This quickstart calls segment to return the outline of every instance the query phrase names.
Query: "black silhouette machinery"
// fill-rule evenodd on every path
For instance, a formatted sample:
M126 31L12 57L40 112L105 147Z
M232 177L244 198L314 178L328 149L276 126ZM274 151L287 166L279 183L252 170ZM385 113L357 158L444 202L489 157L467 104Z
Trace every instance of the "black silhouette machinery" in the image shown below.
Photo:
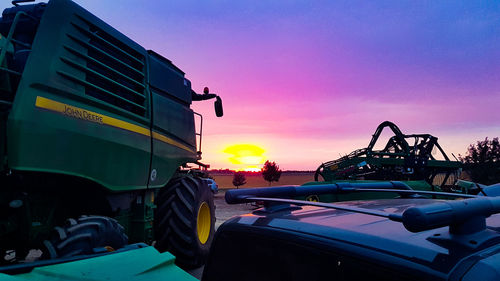
M445 191L455 177L457 178L461 170L462 165L459 161L450 159L438 143L438 138L429 134L403 134L399 128L392 122L385 121L378 126L368 146L364 148L356 150L347 155L335 160L323 163L317 168L315 175L315 181L320 181L321 177L325 181L348 180L425 180L431 185L439 181L438 185ZM382 132L387 126L394 134L388 141L383 150L374 150L375 145L379 139ZM442 157L437 157L432 154L437 149Z

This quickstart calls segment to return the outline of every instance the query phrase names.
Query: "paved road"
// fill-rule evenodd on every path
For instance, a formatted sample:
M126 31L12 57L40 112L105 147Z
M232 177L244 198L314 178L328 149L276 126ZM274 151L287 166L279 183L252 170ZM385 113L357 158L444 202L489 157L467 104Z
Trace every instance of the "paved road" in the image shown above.
M225 202L224 198L225 194L224 190L218 192L214 197L214 201L216 208L215 212L216 214L216 229L224 222L233 216L240 215L252 212L256 208L250 204L244 204L230 205Z

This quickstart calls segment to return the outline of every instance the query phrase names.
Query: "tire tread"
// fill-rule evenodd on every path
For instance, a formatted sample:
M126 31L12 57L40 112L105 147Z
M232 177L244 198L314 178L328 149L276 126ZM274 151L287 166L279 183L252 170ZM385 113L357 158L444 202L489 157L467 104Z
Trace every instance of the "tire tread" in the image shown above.
M213 238L213 229L215 226L215 217L212 193L200 178L189 176L184 176L173 179L164 187L160 190L156 200L157 208L157 212L155 216L155 226L156 248L161 252L168 251L176 256L177 264L185 269L189 269L201 266L205 261L207 257L209 244L200 246L196 235L198 208L201 198L197 198L197 196L206 198L211 209L212 223L211 227L210 242ZM209 195L202 193L210 191Z
M124 228L115 220L111 218L99 216L82 216L76 220L74 219L68 219L65 227L55 227L53 238L43 241L43 258L52 258L69 257L80 254L89 254L93 253L93 249L99 247L110 246L115 249L125 246L128 242L128 238L124 232Z

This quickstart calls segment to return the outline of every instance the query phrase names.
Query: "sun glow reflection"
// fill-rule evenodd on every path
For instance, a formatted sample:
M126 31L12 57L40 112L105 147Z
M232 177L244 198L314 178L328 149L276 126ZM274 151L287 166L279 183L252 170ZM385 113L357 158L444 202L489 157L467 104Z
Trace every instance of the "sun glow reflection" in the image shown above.
M228 159L232 164L236 164L242 166L236 170L253 171L260 171L259 167L263 164L265 160L265 155L264 157L265 150L258 146L251 144L237 144L226 147L223 152L231 155Z

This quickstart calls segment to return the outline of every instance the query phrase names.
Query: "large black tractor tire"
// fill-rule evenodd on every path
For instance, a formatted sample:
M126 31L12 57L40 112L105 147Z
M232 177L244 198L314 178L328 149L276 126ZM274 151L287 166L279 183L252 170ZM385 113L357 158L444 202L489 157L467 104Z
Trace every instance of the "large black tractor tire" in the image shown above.
M52 238L43 242L43 253L42 258L48 259L55 258L60 258L95 253L95 248L105 248L110 251L124 247L128 242L128 238L124 232L124 228L115 220L109 217L95 216L82 216L76 220L71 218L67 220L66 226L62 227L55 227Z
M199 178L190 176L184 176L173 179L164 187L159 192L155 202L157 206L155 217L155 226L156 248L161 252L168 251L175 255L177 265L185 269L190 269L199 267L205 264L211 244L213 239L215 227L215 208L213 200L213 194L205 181Z

